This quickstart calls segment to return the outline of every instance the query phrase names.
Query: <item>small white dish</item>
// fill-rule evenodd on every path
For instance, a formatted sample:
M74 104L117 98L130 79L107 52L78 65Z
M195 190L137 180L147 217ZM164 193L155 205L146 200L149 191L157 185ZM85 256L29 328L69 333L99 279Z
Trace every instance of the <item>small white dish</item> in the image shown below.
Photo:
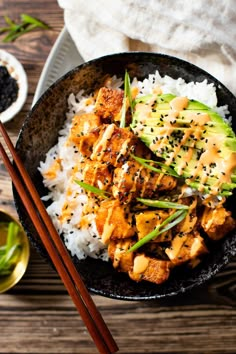
M0 49L0 66L5 66L7 69L9 73L17 82L19 88L17 100L10 105L6 110L0 113L0 120L4 123L10 120L20 111L26 100L28 91L28 83L27 76L23 67L21 63L11 54L5 51Z

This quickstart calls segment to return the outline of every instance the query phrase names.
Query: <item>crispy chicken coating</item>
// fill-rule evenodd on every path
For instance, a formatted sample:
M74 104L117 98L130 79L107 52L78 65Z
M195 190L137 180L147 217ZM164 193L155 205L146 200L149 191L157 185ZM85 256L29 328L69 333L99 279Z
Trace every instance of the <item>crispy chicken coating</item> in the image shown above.
M92 131L94 129L100 126L101 122L100 117L93 113L86 113L82 114L78 114L73 117L70 133L69 139L74 142L74 143L79 145L82 137L86 135Z
M134 263L133 268L129 273L130 278L138 282L138 281L145 280L153 283L160 284L166 281L169 277L170 271L172 266L170 261L160 260L153 258L147 256L143 254L138 254L134 259Z
M183 234L181 233L176 235L173 239L170 247L166 249L166 253L168 256L170 260L174 265L178 265L196 258L199 256L204 254L208 252L207 248L205 244L204 240L196 230L194 233L187 234Z
M128 249L132 246L133 242L132 240L128 238L128 239L117 240L113 240L109 243L108 248L108 252L109 256L112 261L113 265L113 267L123 272L128 272L132 270L133 266L134 255L133 252L127 252Z
M132 252L127 252L130 247L132 246L133 242L131 239L124 239L126 240L112 241L110 242L108 248L108 253L113 263L113 267L120 271L128 273L131 279L138 282L144 280L158 284L160 284L164 282L168 279L172 265L170 261L159 260L154 258L149 257L143 254L138 254L136 255Z
M77 144L78 151L84 156L82 157L88 158L91 156L93 147L98 138L99 132L99 130L95 130L95 131L80 137Z
M98 232L102 239L103 243L107 244L110 240L128 238L135 234L135 229L132 224L132 214L130 213L129 206L125 206L120 204L118 200L108 200L101 201L101 203L96 215L96 225Z
M84 157L90 157L94 144L98 138L100 129L99 128L101 121L97 115L93 113L85 113L83 114L78 114L73 117L71 130L70 131L69 142L70 140Z
M141 239L151 232L166 219L169 215L170 214L166 211L162 210L156 210L152 211L146 211L139 213L135 215L136 222L136 226L139 240ZM171 231L160 234L155 240L154 238L153 242L163 242L170 241L172 238Z
M232 218L231 213L232 212L228 211L223 207L216 208L214 209L206 207L205 207L201 220L201 225L209 237L213 240L218 240L224 237L225 235L236 227L236 223L234 219Z
M103 128L100 130L98 139L96 141L93 146L93 151L90 157L93 160L106 162L110 165L115 166L120 166L128 159L129 155L134 149L137 143L137 139L132 132L128 129L117 127L114 123L109 125L103 125Z
M95 187L100 189L101 190L106 190L110 187L112 180L112 176L107 165L107 164L101 162L88 160L86 163L82 163L80 166L80 171L82 175L83 182L84 182Z
M100 117L102 121L107 123L115 121L120 120L120 112L122 107L123 99L124 95L122 90L118 89L114 89L105 87L103 87L99 90L95 105L95 113Z
M137 197L150 198L156 194L161 191L168 191L173 189L176 185L176 179L171 176L155 173L149 169L143 166L134 160L130 160L121 166L115 169L114 174L112 192L114 197L126 203Z

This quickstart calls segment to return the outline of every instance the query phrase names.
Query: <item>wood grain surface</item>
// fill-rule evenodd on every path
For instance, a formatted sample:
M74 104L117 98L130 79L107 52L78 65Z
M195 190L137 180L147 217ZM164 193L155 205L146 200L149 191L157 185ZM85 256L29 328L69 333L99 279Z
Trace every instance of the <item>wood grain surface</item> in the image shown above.
M204 286L189 293L168 300L145 302L132 302L115 300L94 296L95 301L118 344L121 353L198 353L202 354L219 353L236 353L236 260L232 260L228 266L210 282ZM31 257L28 269L21 282L8 292L0 295L0 353L96 353L97 351L58 276L50 266L37 254L35 250L31 248ZM16 21L21 13L26 13L38 18L50 25L50 30L32 32L22 37L13 43L7 44L0 42L0 48L6 50L15 55L22 63L28 75L29 89L27 101L22 110L13 120L5 125L14 143L20 128L30 108L39 77L49 53L63 26L63 12L59 7L56 0L16 0L0 0L0 27L4 26L3 16L8 15ZM12 196L11 182L0 160L0 207L17 217Z

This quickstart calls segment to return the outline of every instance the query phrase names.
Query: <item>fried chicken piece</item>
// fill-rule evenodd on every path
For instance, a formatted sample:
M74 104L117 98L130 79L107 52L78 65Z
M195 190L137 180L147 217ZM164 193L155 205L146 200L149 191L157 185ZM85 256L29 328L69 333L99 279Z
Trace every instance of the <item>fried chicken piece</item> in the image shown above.
M129 271L129 275L131 279L136 281L138 282L142 280L145 280L153 283L160 284L164 282L168 279L172 265L170 261L160 260L153 258L147 256L143 254L139 254L135 256L134 261L133 269Z
M91 113L84 113L86 114L75 115L72 120L72 125L71 127L69 139L74 142L74 143L79 145L81 140L81 137L88 134L89 133L94 129L100 126L101 122L100 117L95 114Z
M128 238L135 234L135 229L132 225L132 214L131 214L128 206L121 205L118 200L105 200L101 202L101 203L96 215L95 222L96 220L96 225L98 232L101 237L103 243L107 244L111 238L111 240Z
M236 221L232 218L231 213L232 212L228 211L223 207L216 208L214 209L206 207L205 207L201 220L201 225L209 237L213 240L219 240L225 236L225 235L236 227Z
M127 252L128 249L132 246L133 242L131 239L126 239L122 240L116 241L113 240L109 243L108 248L108 253L111 260L113 264L113 267L119 270L120 271L128 273L131 269L132 270L133 265L134 253L132 252Z
M90 157L92 150L94 144L98 138L100 130L99 127L101 123L100 118L96 115L92 113L85 113L87 114L76 115L73 117L71 131L70 130L69 141L75 144L74 148L77 148L80 153L85 157Z
M99 136L93 147L93 151L90 157L93 160L106 162L111 165L116 167L117 166L121 166L127 159L129 155L133 150L138 141L134 134L129 130L125 128L118 128L115 124L105 125L105 123L99 133Z
M112 191L114 198L116 198L123 202L129 203L133 199L138 197L149 198L161 191L168 191L173 189L176 185L176 180L174 177L157 173L143 166L136 161L132 160L128 161L120 167L116 168L114 172L113 185Z
M166 211L162 210L157 210L153 211L145 211L135 215L136 222L136 226L139 240L141 239L151 232L166 219L169 215L170 214ZM157 238L152 241L154 242L163 242L170 241L172 238L171 233L171 229L170 231L160 234Z
M110 187L112 180L112 176L109 170L107 165L104 163L99 162L95 161L88 160L84 163L81 163L80 168L80 170L82 174L82 181L86 183L102 190L106 190Z
M114 89L105 87L101 87L99 91L97 97L95 105L95 113L100 117L103 122L108 123L120 120L120 114L122 106L124 94L122 90L118 89Z
M171 262L175 265L179 265L185 262L195 259L199 256L204 254L208 252L207 248L205 244L204 240L196 230L194 233L187 234L183 234L181 233L176 235L173 239L171 243L171 247L166 249L166 253L168 256Z
M78 143L77 142L77 147L79 151L83 156L83 157L88 158L91 156L92 152L93 146L97 140L98 139L99 131L94 131L96 132L92 132L84 136L81 136Z

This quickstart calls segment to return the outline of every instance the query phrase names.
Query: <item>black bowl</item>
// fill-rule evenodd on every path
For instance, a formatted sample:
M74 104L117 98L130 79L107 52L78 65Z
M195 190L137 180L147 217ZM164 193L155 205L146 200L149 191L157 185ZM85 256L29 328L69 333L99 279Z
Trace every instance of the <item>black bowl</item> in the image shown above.
M41 97L28 115L21 130L16 146L18 152L41 197L47 193L42 182L42 178L38 170L39 162L45 159L45 153L57 142L58 132L62 127L67 109L67 96L72 92L76 93L84 88L86 94L90 93L103 84L105 74L116 75L123 78L126 68L131 76L142 80L157 69L161 75L168 75L176 79L181 77L187 82L194 81L201 82L206 79L209 83L213 83L216 87L219 105L227 104L233 118L236 113L236 99L228 89L213 77L201 69L187 62L170 56L153 53L130 52L106 56L93 60L77 67L65 75L50 87ZM82 261L72 258L75 264L89 290L97 294L113 298L131 300L143 300L160 298L181 293L205 282L211 278L228 263L231 257L236 254L236 239L234 231L222 240L216 243L210 253L206 256L201 264L193 270L189 271L185 268L174 269L168 281L162 285L158 285L146 282L137 283L133 281L125 274L116 272L110 263L88 258ZM49 257L45 250L15 190L14 191L15 204L21 222L33 244L48 261ZM234 213L236 209L233 196L229 202L229 206ZM236 120L233 120L233 128L236 129Z

